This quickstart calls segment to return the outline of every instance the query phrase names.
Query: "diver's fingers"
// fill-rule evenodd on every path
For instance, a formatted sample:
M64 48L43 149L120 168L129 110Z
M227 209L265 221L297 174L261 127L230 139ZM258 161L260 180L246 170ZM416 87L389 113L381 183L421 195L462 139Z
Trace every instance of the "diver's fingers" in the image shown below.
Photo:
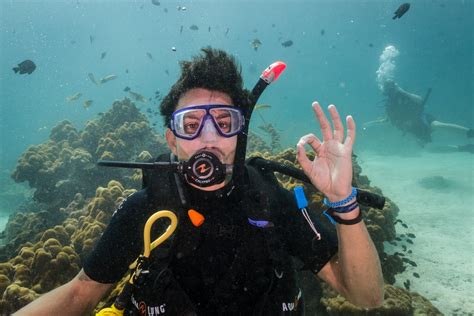
M311 169L311 164L312 164L311 160L307 157L305 147L304 149L304 145L305 143L301 141L301 138L300 140L297 144L297 159L301 166L304 172L312 170Z
M344 138L344 128L339 114L335 105L331 104L328 108L333 124L334 128L334 133L333 138L337 141L341 143L343 142Z
M356 125L354 120L352 116L350 115L346 117L347 132L347 136L344 143L345 145L350 143L351 149L355 141L356 133Z
M310 145L316 153L321 145L321 141L313 134L309 134L300 138L300 139L297 145L297 158L303 169L304 170L310 171L311 167L312 161L307 157L305 148L304 147L305 144L310 144Z
M325 141L332 139L332 135L331 126L328 120L321 107L317 101L314 101L312 105L316 115L319 122L322 133L323 139Z

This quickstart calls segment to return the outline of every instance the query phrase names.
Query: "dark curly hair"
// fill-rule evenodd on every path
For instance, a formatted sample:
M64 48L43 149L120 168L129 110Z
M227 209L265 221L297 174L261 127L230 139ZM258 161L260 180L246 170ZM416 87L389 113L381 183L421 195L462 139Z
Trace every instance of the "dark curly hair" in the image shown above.
M234 57L222 50L206 47L202 49L203 54L199 55L193 57L192 61L180 61L181 71L181 76L161 102L160 107L160 112L163 118L165 127L169 127L172 113L175 111L179 98L188 91L195 88L202 88L225 93L229 95L234 105L244 109L247 107L249 91L243 88L243 80L241 74L241 69Z

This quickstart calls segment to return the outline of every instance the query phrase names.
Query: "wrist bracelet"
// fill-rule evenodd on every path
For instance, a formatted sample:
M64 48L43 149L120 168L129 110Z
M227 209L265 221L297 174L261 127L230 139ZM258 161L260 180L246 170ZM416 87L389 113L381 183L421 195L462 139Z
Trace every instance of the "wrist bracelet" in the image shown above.
M352 211L358 207L359 205L357 201L354 201L354 202L348 205L340 207L332 207L333 211L336 213L347 213Z
M336 202L329 202L327 198L325 198L324 197L323 202L326 206L333 207L339 207L349 202L357 196L357 189L353 187L352 186L351 194L346 199Z
M338 215L334 216L334 212L335 213L333 209L329 209L323 212L323 213L331 222L331 223L335 225L336 223L346 225L353 225L358 223L362 221L362 214L360 210L358 215L356 218L348 220L340 218Z

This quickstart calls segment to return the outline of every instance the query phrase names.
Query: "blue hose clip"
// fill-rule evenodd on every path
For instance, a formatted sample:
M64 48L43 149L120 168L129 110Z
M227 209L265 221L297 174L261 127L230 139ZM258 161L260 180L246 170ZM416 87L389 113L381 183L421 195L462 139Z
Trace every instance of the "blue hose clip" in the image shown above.
M305 196L304 191L302 186L298 186L294 188L295 197L296 199L297 205L305 219L315 234L317 239L320 240L322 235L318 232L307 211L306 208L308 206L308 202Z
M296 199L297 205L300 210L307 207L308 206L308 202L305 196L304 191L302 186L298 186L294 188L295 197Z

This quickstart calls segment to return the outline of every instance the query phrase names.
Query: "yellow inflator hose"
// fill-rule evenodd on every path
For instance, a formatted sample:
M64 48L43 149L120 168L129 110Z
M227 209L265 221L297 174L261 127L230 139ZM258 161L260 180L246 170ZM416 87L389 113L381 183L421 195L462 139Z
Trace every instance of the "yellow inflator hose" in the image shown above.
M172 235L176 228L178 220L176 216L173 212L166 210L162 210L153 214L147 221L145 225L144 232L144 250L143 254L138 257L129 267L131 270L135 269L131 275L129 280L122 291L124 291L127 286L133 285L135 278L141 271L140 267L137 266L139 260L145 258L149 258L151 251L162 243ZM152 226L158 219L165 217L169 218L171 222L165 232L154 241L151 244L151 230ZM124 313L124 308L117 307L115 302L111 307L105 308L99 311L95 316L122 316Z

